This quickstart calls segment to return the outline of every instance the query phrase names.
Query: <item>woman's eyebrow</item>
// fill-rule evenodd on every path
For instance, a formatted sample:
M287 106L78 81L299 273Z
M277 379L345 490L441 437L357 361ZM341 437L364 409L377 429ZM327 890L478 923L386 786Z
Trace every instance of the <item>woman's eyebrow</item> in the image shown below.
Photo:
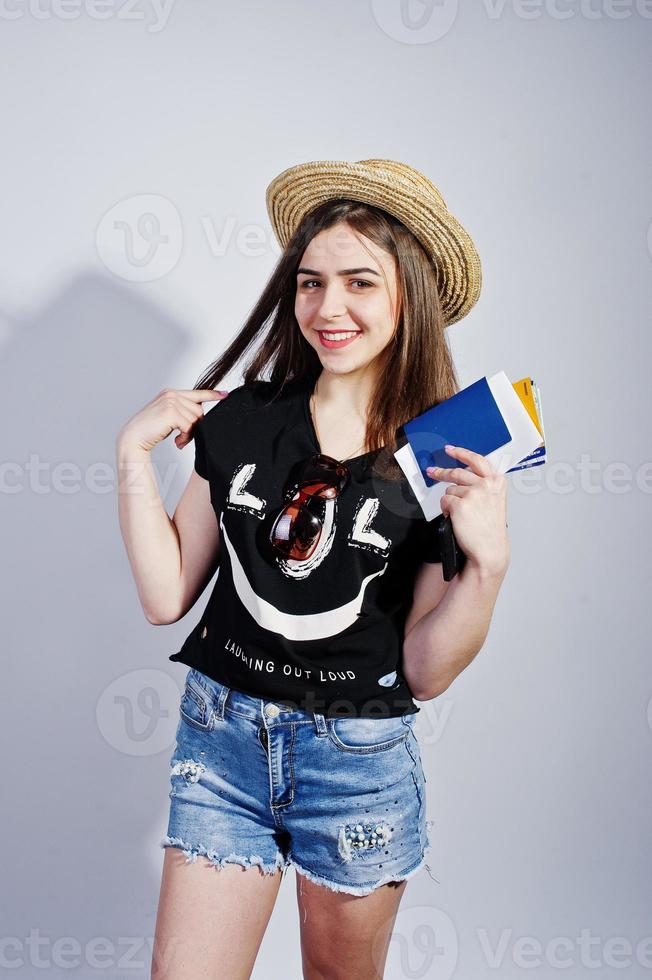
M351 269L339 270L336 274L341 276L365 273L380 277L380 274L376 271L367 267L361 267ZM318 271L302 267L297 270L297 275L302 274L317 276L323 275Z

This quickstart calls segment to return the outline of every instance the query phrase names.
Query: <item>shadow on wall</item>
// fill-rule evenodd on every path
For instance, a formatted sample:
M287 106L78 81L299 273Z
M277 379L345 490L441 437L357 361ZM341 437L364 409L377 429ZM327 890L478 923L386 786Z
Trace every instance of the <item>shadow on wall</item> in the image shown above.
M145 621L118 526L114 441L121 425L164 386L177 383L176 361L187 354L193 338L183 326L133 292L101 276L87 274L73 280L32 316L10 324L0 360L0 396L3 419L3 475L4 725L10 735L5 756L5 839L16 844L5 853L5 881L13 900L5 916L4 935L26 937L33 926L52 937L74 936L83 944L90 936L137 936L139 927L152 936L161 852L157 844L167 813L169 760L174 746L179 694L185 672L166 661L188 631L187 621L157 629ZM171 437L153 453L167 510L171 513L189 473ZM194 376L181 383L191 388Z

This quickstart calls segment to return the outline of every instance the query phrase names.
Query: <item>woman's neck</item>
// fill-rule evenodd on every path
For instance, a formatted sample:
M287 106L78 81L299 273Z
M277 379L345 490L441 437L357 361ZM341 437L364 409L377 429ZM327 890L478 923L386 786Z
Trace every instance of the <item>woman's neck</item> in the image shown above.
M322 412L330 418L338 417L342 419L365 427L373 385L373 379L368 375L337 375L323 369L313 388L313 403L317 405Z
M343 460L364 454L366 450L366 407L369 397L368 383L346 381L343 377L324 371L318 378L314 386L311 401L311 409L314 426L322 453Z

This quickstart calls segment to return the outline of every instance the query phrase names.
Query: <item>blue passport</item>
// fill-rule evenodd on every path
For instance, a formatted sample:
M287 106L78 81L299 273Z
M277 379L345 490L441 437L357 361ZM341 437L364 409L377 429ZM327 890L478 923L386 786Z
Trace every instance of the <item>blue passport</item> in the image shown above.
M427 486L439 483L425 472L427 466L464 467L468 465L448 455L443 448L446 444L464 447L485 456L511 441L512 436L488 384L487 379L483 377L444 401L404 424L403 428Z

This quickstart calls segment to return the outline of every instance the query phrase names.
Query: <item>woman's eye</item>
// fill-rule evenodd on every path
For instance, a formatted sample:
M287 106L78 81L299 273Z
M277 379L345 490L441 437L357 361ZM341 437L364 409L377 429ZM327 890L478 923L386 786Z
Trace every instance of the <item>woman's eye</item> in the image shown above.
M365 287L371 287L372 284L364 280L357 279L359 280L351 280L352 283L360 284ZM301 283L301 288L309 287L313 283L319 283L319 280L306 280Z

